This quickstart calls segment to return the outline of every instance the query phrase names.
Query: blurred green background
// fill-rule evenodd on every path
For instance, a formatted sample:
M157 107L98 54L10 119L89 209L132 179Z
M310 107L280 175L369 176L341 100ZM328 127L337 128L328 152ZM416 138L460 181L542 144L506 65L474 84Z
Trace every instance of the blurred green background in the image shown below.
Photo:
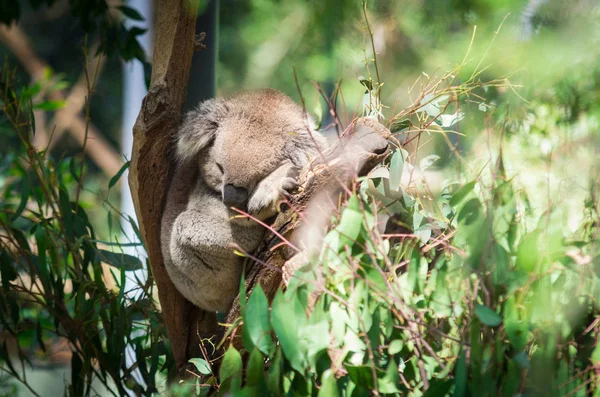
M531 205L525 215L526 230L532 231L550 209L565 237L575 233L583 222L586 200L598 194L600 134L600 6L597 0L371 0L364 11L360 0L220 0L218 18L218 56L216 66L216 95L226 95L240 90L267 87L279 89L298 101L304 99L306 106L325 126L332 121L326 104L316 88L319 84L328 95L339 85L337 112L343 125L362 113L365 88L359 81L374 71L372 46L365 22L365 13L370 23L382 87L385 122L412 104L426 86L460 64L455 83L467 82L475 70L479 82L501 79L502 84L485 86L460 105L465 117L453 127L458 132L444 135L433 129L408 146L413 164L433 153L441 158L430 168L420 189L437 196L451 182L465 182L490 173L501 150L507 174L518 190L524 191ZM51 68L46 77L67 100L82 76L84 58L82 48L92 47L96 40L71 13L70 1L62 0L49 7L42 1L21 2L18 28L24 41L14 44L15 37L1 34L0 58L17 71L18 79L24 86L39 78L14 50L28 48L35 59ZM125 103L124 70L140 60L132 59L128 65L114 53L106 57L90 100L89 118L109 149L123 162L123 137L132 133L124 125ZM106 222L106 206L121 207L118 192L109 195L107 185L114 174L88 156L86 182L81 198L100 240L113 240ZM13 131L3 118L0 123L0 163L6 164L23 149ZM62 160L81 152L81 146L72 133L64 133L52 144L51 157ZM46 131L51 132L56 109L42 109ZM152 32L154 17L134 23ZM11 175L1 174L0 185ZM13 5L10 0L1 3L4 8ZM57 353L55 363L64 364ZM14 48L6 44L13 39ZM407 140L401 133L397 138Z
M521 0L401 0L368 1L367 12L371 25L382 83L382 100L388 120L414 100L429 78L439 77L466 59L457 80L466 79L477 66L485 70L478 76L482 82L509 76L512 87L491 88L484 95L493 107L492 124L507 117L511 120L506 131L507 166L513 174L547 167L547 151L551 151L557 169L570 174L555 177L585 184L583 175L594 161L600 103L600 67L597 61L600 50L599 11L597 1ZM361 112L364 89L358 80L367 73L365 63L373 57L361 2L354 0L302 1L298 0L221 0L219 10L218 55L216 78L217 95L225 95L239 90L263 87L277 88L300 101L299 88L310 112L329 123L328 110L313 83L319 83L329 94L340 83L341 91L337 98L338 113L345 124ZM38 58L44 61L65 84L67 91L81 76L85 34L81 24L69 13L68 1L59 1L50 8L41 3L34 10L29 2L22 2L19 25ZM119 146L123 132L123 62L115 56L109 56L101 72L90 102L90 119L117 154L124 152ZM479 111L465 111L465 118L459 125L461 153L488 160L487 153L476 150L478 139L486 134L484 119L490 115ZM442 157L436 166L448 166L457 162L442 137L433 134L421 142L423 155L434 153ZM54 144L52 154L57 158L78 153L80 147L70 134L63 134ZM7 46L0 46L0 56L16 67L22 82L31 81L31 76ZM3 153L18 143L9 130L0 127ZM94 162L89 161L90 171L100 179L112 177L102 173ZM153 19L134 23L151 30ZM528 185L540 183L532 172ZM555 188L573 192L567 183Z

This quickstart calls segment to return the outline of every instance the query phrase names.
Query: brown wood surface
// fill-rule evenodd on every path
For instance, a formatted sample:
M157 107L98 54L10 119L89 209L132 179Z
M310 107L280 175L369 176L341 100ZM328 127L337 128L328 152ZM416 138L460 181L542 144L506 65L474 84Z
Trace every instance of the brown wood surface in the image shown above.
M191 6L197 2L182 0L160 0L157 7L155 44L152 65L151 84L134 127L134 139L132 156L129 174L129 182L141 233L147 252L153 276L156 283L164 321L176 363L181 370L188 359L190 324L189 318L195 318L195 308L176 290L165 269L161 252L160 235L161 217L168 188L169 175L172 170L169 153L170 136L178 126L185 97L194 45L197 10Z

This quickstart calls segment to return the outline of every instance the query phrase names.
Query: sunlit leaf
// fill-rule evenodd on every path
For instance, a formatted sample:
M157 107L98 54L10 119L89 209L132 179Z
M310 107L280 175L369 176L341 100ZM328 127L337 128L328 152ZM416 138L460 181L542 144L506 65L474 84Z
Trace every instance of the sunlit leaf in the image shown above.
M205 360L201 358L193 358L189 360L190 364L191 362L201 374L208 375L212 374L212 370L209 363Z
M450 205L454 207L461 203L468 194L472 192L475 186L476 182L477 181L473 181L468 183L463 186L455 193L453 195L449 202Z
M441 158L439 157L441 156L433 155L435 154L427 156L419 161L419 168L423 171L429 168L434 163Z
M502 323L502 319L500 315L498 315L495 311L488 307L480 304L476 304L474 310L476 315L482 323L491 327L495 327L500 325Z
M393 152L390 163L389 175L389 179L390 187L393 191L399 191L401 184L401 179L404 167L405 161L407 157L408 153L403 149L399 149Z
M408 128L411 126L411 120L408 118L405 118L401 119L397 119L392 121L389 128L391 133L396 133Z
M289 302L282 292L278 292L273 300L271 312L271 322L285 356L289 361L290 366L300 372L303 372L307 365L307 357L306 346L299 342L298 333L299 328L304 326L306 319L304 309L298 301L297 297L293 296Z
M39 110L50 111L54 111L63 108L66 104L67 103L63 100L50 100L35 104L33 105L33 109Z
M336 381L336 378L331 370L327 368L323 373L321 377L321 387L317 396L319 397L339 396L339 392Z
M260 285L257 285L253 291L248 301L244 316L244 331L254 346L268 356L272 353L274 346L271 334L271 328L269 318L268 301Z
M432 93L428 93L430 94L425 95L421 101L421 107L416 112L425 112L431 117L437 117L441 112L441 103L446 101L450 97L447 95L441 95L437 97Z

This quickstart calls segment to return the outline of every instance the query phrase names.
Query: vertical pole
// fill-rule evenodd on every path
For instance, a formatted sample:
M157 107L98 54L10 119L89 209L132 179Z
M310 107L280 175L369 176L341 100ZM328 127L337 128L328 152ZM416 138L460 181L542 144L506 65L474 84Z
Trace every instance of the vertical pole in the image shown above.
M196 36L204 32L206 36L203 42L205 49L197 50L193 55L187 91L186 101L184 105L184 112L193 108L200 102L215 97L216 93L216 70L218 51L218 34L219 12L219 4L218 0L210 0L206 2L205 7L200 9L196 24Z
M123 63L123 113L121 139L121 151L126 160L131 160L133 141L133 128L141 107L142 101L147 93L143 64L135 59L134 61ZM144 17L144 21L135 21L127 20L128 27L137 26L148 30L142 35L137 37L148 59L152 59L153 17L153 0L129 0L128 5L136 10ZM131 224L128 219L137 220L128 180L128 170L122 175L120 184L121 190L121 225L122 231L121 242L128 243L140 243ZM146 269L141 269L127 275L125 285L120 287L125 289L126 297L135 298L139 290L134 288L139 284L137 280L144 282L148 277ZM144 264L147 253L140 247L122 247L125 253L141 258ZM136 360L135 352L132 346L128 345L125 353L127 366L131 366ZM141 372L137 369L131 373L139 384L144 384Z

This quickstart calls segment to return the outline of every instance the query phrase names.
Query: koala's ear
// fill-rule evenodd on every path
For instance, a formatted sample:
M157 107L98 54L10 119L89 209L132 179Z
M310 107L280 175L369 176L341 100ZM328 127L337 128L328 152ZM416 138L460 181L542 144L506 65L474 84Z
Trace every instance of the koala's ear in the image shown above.
M176 136L177 146L176 150L178 159L182 161L188 160L196 156L199 152L210 144L214 138L220 122L226 115L229 109L227 102L222 99L212 99L200 103L196 108L189 111L185 116Z

